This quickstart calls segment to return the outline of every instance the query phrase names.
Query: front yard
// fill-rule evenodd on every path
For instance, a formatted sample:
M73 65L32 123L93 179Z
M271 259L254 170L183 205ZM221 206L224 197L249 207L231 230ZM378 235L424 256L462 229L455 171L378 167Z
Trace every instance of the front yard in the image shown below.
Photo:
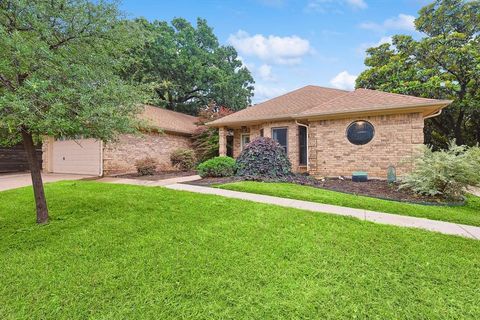
M467 195L467 200L465 205L461 206L439 206L423 205L392 201L344 193L295 184L285 183L270 183L246 181L237 182L220 185L218 187L224 189L254 193L288 198L322 203L389 213L412 216L458 223L476 226L480 226L480 198L472 195Z
M34 207L31 187L0 192L0 319L105 319L228 318L232 319L303 318L453 319L458 317L476 319L480 318L480 265L478 261L480 247L477 241L419 230L380 225L348 218L327 215L213 196L194 194L158 188L106 184L80 181L49 184L45 187L53 221L46 226L36 226L34 220Z

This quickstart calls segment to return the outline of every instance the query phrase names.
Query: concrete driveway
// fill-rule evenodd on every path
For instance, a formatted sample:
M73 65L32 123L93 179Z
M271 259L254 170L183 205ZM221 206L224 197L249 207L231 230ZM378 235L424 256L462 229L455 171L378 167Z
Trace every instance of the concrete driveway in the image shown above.
M0 191L8 190L26 186L32 185L30 173L16 173L14 174L0 174ZM88 178L96 178L88 175L66 174L57 174L45 173L42 174L43 182L53 182L65 180L78 180Z

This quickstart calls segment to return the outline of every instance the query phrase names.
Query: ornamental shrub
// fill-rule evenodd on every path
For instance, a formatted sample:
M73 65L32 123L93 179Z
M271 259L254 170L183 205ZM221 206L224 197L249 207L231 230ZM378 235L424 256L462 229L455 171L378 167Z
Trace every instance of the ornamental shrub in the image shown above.
M248 144L237 159L237 171L236 175L243 177L248 180L279 180L291 175L291 164L283 147L271 138L259 137Z
M150 157L145 157L145 158L138 160L135 162L135 166L137 170L137 173L142 176L149 175L154 175L156 172L157 166L157 162L154 158Z
M196 160L195 154L193 150L191 149L176 149L171 155L171 162L174 167L182 171L186 171L191 170L194 168Z
M234 175L236 166L236 162L233 158L225 156L220 156L208 160L202 163L197 167L198 173L201 177L229 177Z
M458 146L453 142L451 142L448 150L434 151L430 148L424 146L423 152L414 161L414 170L403 179L400 188L409 188L415 192L420 194L434 196L440 196L448 200L456 200L461 199L469 185L480 185L480 149L478 146L469 148L465 146Z

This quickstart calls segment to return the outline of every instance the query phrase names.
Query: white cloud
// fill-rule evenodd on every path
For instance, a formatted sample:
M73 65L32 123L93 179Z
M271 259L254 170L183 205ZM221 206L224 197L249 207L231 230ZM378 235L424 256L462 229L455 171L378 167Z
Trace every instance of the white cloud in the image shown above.
M236 34L230 35L228 42L232 45L242 54L248 56L255 56L263 60L278 64L296 64L300 63L303 56L311 52L311 49L309 41L294 35L283 37L271 35L265 36L261 34L251 35L240 29Z
M330 80L331 85L336 88L340 89L349 90L353 90L355 86L355 81L357 77L358 76L350 74L346 71L341 71L343 72L338 73L335 77Z
M367 3L363 0L346 0L346 3L352 7L354 8L363 9L367 8Z
M367 22L360 24L360 28L381 32L385 32L387 30L396 30L415 31L415 25L414 23L415 17L410 15L400 14L396 17L387 19L381 23Z
M262 80L269 81L274 81L275 79L275 78L272 73L272 66L271 66L267 64L263 64L258 68L257 72L259 76Z
M254 97L253 99L255 103L259 103L278 96L288 92L288 90L284 88L280 88L276 86L267 86L259 84L256 84L255 87Z
M362 54L360 55L365 55L367 49L373 47L377 47L383 44L387 43L392 44L392 36L382 36L379 41L372 43L363 43L356 49L357 53Z
M368 6L365 0L309 0L305 9L308 12L314 12L323 13L332 12L341 13L340 8L344 7L348 7L355 10L360 9L366 9Z

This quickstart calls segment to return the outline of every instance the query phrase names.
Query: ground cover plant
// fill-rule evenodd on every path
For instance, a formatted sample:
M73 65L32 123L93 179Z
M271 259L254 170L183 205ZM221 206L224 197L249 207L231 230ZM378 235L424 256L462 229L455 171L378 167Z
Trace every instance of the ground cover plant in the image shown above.
M467 195L466 204L462 206L435 206L415 204L386 200L327 190L313 187L287 183L268 183L248 181L243 181L224 184L217 186L224 189L262 194L295 199L343 206L404 215L413 216L445 221L460 223L469 225L480 226L480 198L472 195Z
M419 319L478 319L480 315L480 267L478 260L480 249L478 241L433 233L428 231L380 225L358 220L208 195L201 195L158 188L105 184L94 182L64 182L45 185L50 207L51 219L49 225L37 226L32 215L35 208L29 187L0 193L0 315L2 319L134 319L198 318L221 319L313 318L334 319L348 318Z

